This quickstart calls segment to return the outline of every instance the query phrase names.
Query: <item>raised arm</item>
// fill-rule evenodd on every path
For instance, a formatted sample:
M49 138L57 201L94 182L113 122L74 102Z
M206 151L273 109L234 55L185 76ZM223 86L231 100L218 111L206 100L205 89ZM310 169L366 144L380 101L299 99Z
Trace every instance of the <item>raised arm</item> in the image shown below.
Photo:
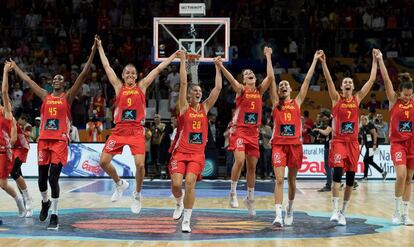
M185 54L186 53L179 51L178 56L180 60L179 77L180 81L179 96L179 105L180 115L181 115L186 111L188 107L187 94L187 76L185 60L186 59Z
M219 96L220 92L222 88L222 79L221 70L219 64L220 62L221 64L221 57L217 57L214 59L216 72L215 81L215 86L211 91L209 96L203 103L205 107L206 113L213 107Z
M323 71L328 87L328 89L329 95L332 101L332 104L335 105L339 99L340 97L340 96L336 89L328 68L326 62L326 57L323 51L321 50L320 52L322 53L319 59L321 62Z
M93 45L91 49L91 52L85 66L84 67L82 71L76 80L73 86L68 90L67 95L67 100L69 105L71 105L73 101L81 87L85 80L89 71L96 52L97 42L96 38Z
M264 50L264 54L266 58L267 64L266 70L267 72L267 76L259 86L258 89L261 95L263 95L265 91L269 88L270 85L275 79L272 63L271 57L272 55L272 48L268 47L265 47Z
M10 60L12 64L13 69L18 76L25 82L28 83L29 86L38 97L41 98L42 102L46 97L47 95L47 91L39 86L36 82L35 82L25 73L21 70L13 60Z
M304 100L308 91L310 82L314 73L315 68L318 61L319 57L323 56L322 55L321 51L316 51L314 55L313 60L309 69L304 80L299 93L296 98L296 101L299 106L300 107Z
M269 94L272 106L273 109L278 103L279 105L279 96L277 92L276 83L275 79L273 79L270 83L270 85Z
M122 81L119 79L114 71L111 67L103 49L102 44L102 43L99 36L97 35L95 35L95 39L96 41L99 54L103 67L109 80L115 91L115 92L117 96L122 87Z
M359 92L356 93L356 96L359 104L362 101L369 92L371 89L376 79L377 71L377 59L375 55L376 53L376 49L373 49L372 54L372 66L370 76L368 80L364 85Z
M233 89L236 93L237 94L241 94L241 93L243 89L243 85L238 82L232 75L224 66L221 62L220 67L220 68L223 74L229 82Z
M176 51L165 60L161 63L155 68L143 79L142 80L139 85L140 85L141 89L145 92L146 90L152 83L159 74L176 58L177 58L178 51Z
M396 92L394 90L392 82L390 78L389 77L387 69L385 66L383 59L383 56L380 50L376 50L376 56L380 69L382 77L384 81L385 91L389 102L390 108L394 105L398 97Z
M4 107L4 116L5 118L10 120L13 119L12 113L11 104L8 92L9 90L8 76L12 69L13 64L9 61L6 61L4 67L3 77L2 90L2 95Z

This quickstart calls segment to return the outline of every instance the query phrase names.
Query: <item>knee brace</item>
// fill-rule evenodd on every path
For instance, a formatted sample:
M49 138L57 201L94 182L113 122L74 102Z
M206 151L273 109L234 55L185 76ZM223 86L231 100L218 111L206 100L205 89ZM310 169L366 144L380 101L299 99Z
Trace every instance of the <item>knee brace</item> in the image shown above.
M339 183L341 182L341 180L343 172L343 168L341 167L334 167L333 177L333 181Z
M354 185L355 177L355 172L348 172L350 171L346 172L346 185L348 186L352 186Z

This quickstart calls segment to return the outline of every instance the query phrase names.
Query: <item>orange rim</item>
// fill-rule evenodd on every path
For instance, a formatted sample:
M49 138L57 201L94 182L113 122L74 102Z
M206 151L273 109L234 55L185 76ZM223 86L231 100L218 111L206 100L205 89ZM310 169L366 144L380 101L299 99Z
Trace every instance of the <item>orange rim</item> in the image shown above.
M202 56L201 55L197 54L187 54L187 60L191 61L200 60L198 59Z

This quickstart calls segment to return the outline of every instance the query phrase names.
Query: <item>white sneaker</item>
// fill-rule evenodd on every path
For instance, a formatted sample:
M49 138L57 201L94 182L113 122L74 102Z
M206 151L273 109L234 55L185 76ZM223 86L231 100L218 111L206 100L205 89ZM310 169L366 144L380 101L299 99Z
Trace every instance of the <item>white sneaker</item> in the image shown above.
M346 226L346 220L345 215L341 212L339 212L338 215L338 224L342 226Z
M339 218L339 212L337 211L333 211L331 218L330 216L330 221L333 222L338 222Z
M28 198L26 201L26 213L25 217L32 217L33 213L33 202L32 198Z
M402 222L402 217L400 213L396 212L395 211L392 217L392 224L395 225L400 225Z
M132 213L139 214L141 210L141 200L142 198L137 196L136 193L137 192L133 192L132 198L133 202L132 201L131 209Z
M256 215L256 211L254 206L255 200L249 200L246 196L243 201L245 205L248 210L248 214L251 216L255 216Z
M413 222L409 219L408 215L402 215L401 218L401 223L406 226L413 226Z
M26 213L26 207L25 209L23 198L19 198L17 202L16 202L18 209L18 216L21 217L25 217Z
M238 208L239 206L238 200L237 198L237 194L235 193L230 193L229 199L229 203L231 208Z
M279 227L283 227L283 218L281 216L277 215L274 220L272 224L275 226Z
M286 205L285 212L284 222L286 226L291 226L293 223L293 209L290 211L286 210L288 209L288 205L287 207Z
M190 222L189 220L183 220L182 225L182 232L185 233L191 233Z
M182 201L181 203L177 203L176 206L176 207L173 214L173 219L176 220L180 219L183 213L184 207Z
M111 198L111 201L114 202L118 201L122 196L124 191L129 187L129 183L126 181L121 179L122 183L121 185L116 185L116 188Z

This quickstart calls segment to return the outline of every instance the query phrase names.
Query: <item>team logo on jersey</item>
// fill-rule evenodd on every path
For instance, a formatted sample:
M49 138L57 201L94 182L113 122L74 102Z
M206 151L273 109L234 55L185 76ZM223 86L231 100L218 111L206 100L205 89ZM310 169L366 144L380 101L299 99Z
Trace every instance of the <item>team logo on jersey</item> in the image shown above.
M203 144L202 133L195 132L191 132L190 134L189 132L189 144Z
M334 155L334 163L340 163L342 159L341 154L337 153Z
M116 141L115 140L111 140L107 142L109 143L106 145L106 149L111 150L115 147L116 143Z
M238 138L236 141L236 147L238 148L243 147L243 139L242 138Z
M395 155L395 161L397 162L401 162L402 160L402 156L403 156L402 152L396 152Z
M59 119L47 119L45 124L44 126L44 130L59 130Z
M280 136L295 136L295 125L289 124L285 125L280 125Z
M256 113L245 113L244 116L244 123L247 124L253 124L251 125L257 124L258 118L258 114Z
M410 121L400 121L398 127L398 131L402 133L411 133L412 131L412 122Z
M353 122L342 122L341 127L341 133L344 134L353 134L354 132L355 127Z
M273 158L273 163L279 163L277 164L281 163L281 157L279 153L274 153Z
M132 121L136 120L136 110L129 109L122 111L122 119L120 120L125 121Z

